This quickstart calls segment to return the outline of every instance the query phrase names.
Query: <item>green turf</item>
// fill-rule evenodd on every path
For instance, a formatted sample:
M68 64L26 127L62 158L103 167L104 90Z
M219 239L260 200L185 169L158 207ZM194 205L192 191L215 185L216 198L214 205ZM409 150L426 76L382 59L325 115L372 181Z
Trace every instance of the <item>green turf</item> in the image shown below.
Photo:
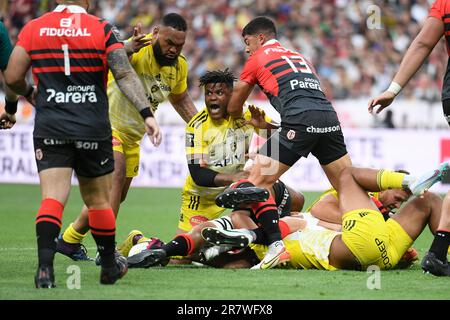
M302 270L270 270L262 271L240 270L222 270L203 267L187 266L169 266L165 268L143 269L133 269L114 286L103 286L98 283L99 269L91 262L75 262L63 256L57 255L55 265L57 288L53 290L35 290L33 282L36 260L34 221L39 204L40 193L38 186L12 185L0 185L0 192L0 299L178 299L183 300L222 299L226 300L247 299L443 299L450 299L449 278L439 278L423 274L417 264L410 270L381 272L381 290L368 290L367 285L370 276L367 272ZM137 228L152 236L157 236L166 241L172 237L178 221L180 200L178 189L153 189L135 188L130 191L128 199L122 207L118 224L118 240L123 239L131 228ZM64 228L77 215L82 205L78 189L74 187L64 213ZM67 270L72 264L81 268L81 289L68 289L66 283L69 276ZM422 257L431 242L431 235L427 230L417 241L415 245ZM95 254L93 239L89 235L85 242L91 255ZM315 197L315 193L306 193L308 204Z

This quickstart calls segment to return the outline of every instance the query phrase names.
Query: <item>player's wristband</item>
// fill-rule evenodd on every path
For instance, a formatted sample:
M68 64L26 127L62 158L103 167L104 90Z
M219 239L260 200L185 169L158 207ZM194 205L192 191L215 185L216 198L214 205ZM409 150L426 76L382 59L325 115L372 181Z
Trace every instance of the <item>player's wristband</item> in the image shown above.
M397 96L400 92L402 89L402 88L399 84L395 82L391 82L391 83L388 89L386 90L393 93Z
M16 101L10 101L5 99L5 112L9 114L14 115L17 111L18 104L18 100Z
M145 108L141 110L140 113L144 120L149 117L153 117L153 113L151 112L150 108Z

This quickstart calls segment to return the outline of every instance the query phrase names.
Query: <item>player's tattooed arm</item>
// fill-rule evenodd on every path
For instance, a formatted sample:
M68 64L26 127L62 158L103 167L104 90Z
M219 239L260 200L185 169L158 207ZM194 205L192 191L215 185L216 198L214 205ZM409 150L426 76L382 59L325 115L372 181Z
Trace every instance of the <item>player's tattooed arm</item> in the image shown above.
M136 73L130 64L128 57L124 49L117 49L110 52L107 57L108 64L120 89L136 108L140 111L150 107L145 92L145 90L141 82Z
M174 108L185 122L188 123L192 118L198 112L187 90L186 91L178 95L172 94L169 95L169 100L173 106Z

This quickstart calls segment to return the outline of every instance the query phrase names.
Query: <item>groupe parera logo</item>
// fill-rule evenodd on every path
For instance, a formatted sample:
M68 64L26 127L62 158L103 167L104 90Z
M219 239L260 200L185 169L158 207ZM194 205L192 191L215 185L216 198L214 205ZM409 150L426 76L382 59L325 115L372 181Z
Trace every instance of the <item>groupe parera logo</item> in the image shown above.
M95 92L91 91L77 92L65 92L57 91L54 89L48 89L45 91L49 94L46 102L54 101L56 103L72 103L76 104L88 102L92 103L96 103L98 100Z

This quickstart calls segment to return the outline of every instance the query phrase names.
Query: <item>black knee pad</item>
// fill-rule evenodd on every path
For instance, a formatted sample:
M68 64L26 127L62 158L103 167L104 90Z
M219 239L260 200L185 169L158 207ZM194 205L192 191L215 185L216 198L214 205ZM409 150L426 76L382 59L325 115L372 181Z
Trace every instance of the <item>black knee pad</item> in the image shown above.
M291 207L291 201L292 203L291 196L289 192L289 191L283 182L279 180L277 180L277 181L273 186L275 202L277 207L280 218L285 216L289 216L290 215Z

